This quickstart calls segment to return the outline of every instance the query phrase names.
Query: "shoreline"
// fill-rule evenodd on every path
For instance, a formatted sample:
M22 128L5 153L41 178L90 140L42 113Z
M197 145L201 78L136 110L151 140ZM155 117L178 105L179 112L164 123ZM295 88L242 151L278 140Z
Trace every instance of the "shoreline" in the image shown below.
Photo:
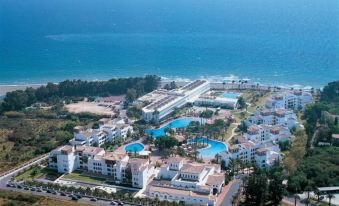
M30 87L35 88L37 88L43 85L47 85L45 84L26 84L22 85L0 85L0 97L3 96L5 96L7 92L9 92L17 90L25 90L25 89Z
M29 84L0 84L0 97L1 97L5 96L7 92L9 92L17 90L25 90L25 89L30 87L35 88L37 88L43 85L45 85L48 83L35 83ZM298 89L308 90L312 87L310 86L306 86L298 84L289 84L291 85L285 84L270 84L260 83L259 82L260 86L267 87L272 87L276 86L285 89L293 88ZM189 79L172 79L160 77L162 78L161 82L161 86L163 86L173 81L174 81L180 86L186 84L187 82L194 81L194 78L193 80ZM247 85L254 85L258 83L254 82L248 81ZM213 84L222 84L223 82L223 81L214 81ZM233 81L226 79L224 81L225 82L230 83ZM107 81L105 80L92 80L95 81ZM320 88L321 89L323 87L313 87L316 89ZM237 84L239 80L235 80L235 84ZM246 80L248 79L244 79L242 80ZM208 81L208 78L204 78L207 79ZM63 80L61 81L66 81L64 80Z

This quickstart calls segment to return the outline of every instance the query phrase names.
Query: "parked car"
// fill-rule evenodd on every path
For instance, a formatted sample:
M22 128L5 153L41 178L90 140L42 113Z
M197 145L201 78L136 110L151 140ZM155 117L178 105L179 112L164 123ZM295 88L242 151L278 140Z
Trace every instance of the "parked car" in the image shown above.
M23 189L23 186L18 184L17 187L19 189Z
M68 195L64 192L60 192L60 195L62 196L66 196Z
M30 191L36 191L36 188L32 187L31 189L30 187Z
M113 201L109 204L112 205L118 205L118 203L114 201Z
M93 197L89 200L94 202L98 201L96 200L98 199Z
M38 192L42 192L42 189L41 188L37 188L36 192L37 191Z
M78 199L74 194L71 199L75 201L79 200Z
M83 197L79 194L74 195L79 199L81 199Z

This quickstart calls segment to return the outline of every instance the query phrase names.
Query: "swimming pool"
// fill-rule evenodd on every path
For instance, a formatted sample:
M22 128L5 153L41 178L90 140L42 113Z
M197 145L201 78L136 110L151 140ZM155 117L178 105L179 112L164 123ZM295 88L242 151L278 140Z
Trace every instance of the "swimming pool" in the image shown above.
M220 153L227 150L226 144L222 143L222 142L210 139L208 139L205 137L198 137L189 142L189 144L190 144L194 142L206 143L210 145L209 146L205 148L199 149L199 157L208 158L214 158L216 154Z
M142 144L138 143L133 143L131 144L130 144L126 146L125 146L124 150L127 152L137 152L137 153L143 150L144 150L144 146Z
M164 136L165 134L165 129L168 128L174 129L179 128L183 128L187 127L190 123L190 122L194 121L198 121L202 123L204 123L204 119L200 118L196 118L184 117L186 118L182 118L176 119L170 122L162 127L158 129L148 129L145 131L146 133L151 135L154 138L156 138L160 136Z
M236 99L242 94L239 93L229 92L225 92L223 93L219 96L226 98L232 99Z

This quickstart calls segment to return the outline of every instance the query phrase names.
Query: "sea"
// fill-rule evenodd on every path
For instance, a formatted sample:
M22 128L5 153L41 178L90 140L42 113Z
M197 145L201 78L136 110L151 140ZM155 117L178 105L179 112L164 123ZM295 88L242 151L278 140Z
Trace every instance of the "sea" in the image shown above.
M339 80L339 0L334 0L0 0L0 85L36 84L61 81L68 79L104 80L116 77L142 76L149 74L159 75L166 80L188 80L204 78L214 81L226 81L244 79L256 83L301 87L321 87L330 81Z

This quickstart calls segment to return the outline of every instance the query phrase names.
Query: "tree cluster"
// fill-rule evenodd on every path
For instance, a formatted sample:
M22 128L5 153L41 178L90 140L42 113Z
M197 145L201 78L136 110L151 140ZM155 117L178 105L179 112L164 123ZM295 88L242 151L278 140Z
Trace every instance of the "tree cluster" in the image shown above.
M284 188L282 183L283 179L283 169L277 161L271 168L267 170L258 168L255 168L253 173L250 174L245 180L244 186L245 188L245 200L247 205L264 205L268 203L274 205L278 205L282 199L284 192Z
M160 83L160 77L152 75L149 75L144 77L137 77L113 79L106 81L92 81L72 80L68 80L58 83L60 84L49 83L45 86L42 86L36 89L28 88L25 90L17 90L12 92L8 92L0 106L0 112L11 111L17 111L29 106L36 102L46 102L52 104L58 103L62 99L66 99L69 97L100 96L119 95L127 94L127 101L133 101L138 96L152 91L158 87Z

